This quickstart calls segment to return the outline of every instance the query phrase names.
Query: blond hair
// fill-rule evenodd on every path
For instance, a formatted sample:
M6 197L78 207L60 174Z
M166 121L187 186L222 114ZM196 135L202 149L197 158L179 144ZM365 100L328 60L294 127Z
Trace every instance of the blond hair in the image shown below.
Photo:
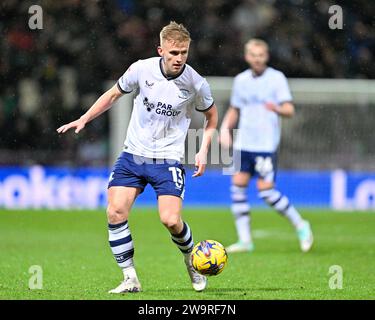
M171 21L168 25L164 26L160 33L160 45L161 43L162 45L163 41L168 41L185 42L190 42L191 40L189 31L185 28L183 24L179 24L174 21Z
M263 40L256 38L252 38L246 43L244 47L245 49L245 54L248 51L249 47L254 45L255 46L260 46L264 47L267 52L269 51L269 47L267 43Z

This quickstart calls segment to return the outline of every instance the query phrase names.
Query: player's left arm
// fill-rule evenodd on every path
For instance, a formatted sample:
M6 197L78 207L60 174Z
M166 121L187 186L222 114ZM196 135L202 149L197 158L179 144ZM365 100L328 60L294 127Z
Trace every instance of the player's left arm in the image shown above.
M266 104L266 108L269 110L274 112L283 117L290 118L294 116L295 112L294 104L293 103L288 101L289 102L284 102L280 104L276 104L271 102L267 102Z
M272 102L268 101L266 102L265 107L269 110L274 112L283 117L290 118L294 116L295 110L294 106L292 102L292 95L288 83L287 79L283 73L279 72L273 80L273 85L275 89L275 101Z
M207 162L207 156L210 145L214 134L215 134L218 122L218 115L217 108L214 103L207 111L203 111L205 118L205 123L203 137L201 146L199 151L195 157L195 165L196 169L193 175L195 177L202 176L205 170Z

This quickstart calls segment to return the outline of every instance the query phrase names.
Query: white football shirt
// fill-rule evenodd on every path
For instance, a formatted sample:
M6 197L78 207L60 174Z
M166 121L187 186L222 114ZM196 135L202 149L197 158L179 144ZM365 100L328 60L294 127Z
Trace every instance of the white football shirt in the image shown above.
M238 108L240 112L240 116L237 135L234 144L233 148L253 152L275 152L279 146L281 131L281 123L279 115L265 108L265 103L270 102L276 104L280 104L284 102L292 101L292 97L285 74L271 67L267 67L265 71L259 76L254 76L251 70L249 69L237 75L234 79L230 103L232 107Z
M184 153L184 142L191 120L192 109L203 112L209 110L213 105L213 100L209 86L206 80L202 77L190 66L186 64L178 75L171 77L166 76L162 69L162 58L154 57L133 63L117 82L118 87L124 94L137 90L132 113L124 145L124 151L149 158L182 160Z

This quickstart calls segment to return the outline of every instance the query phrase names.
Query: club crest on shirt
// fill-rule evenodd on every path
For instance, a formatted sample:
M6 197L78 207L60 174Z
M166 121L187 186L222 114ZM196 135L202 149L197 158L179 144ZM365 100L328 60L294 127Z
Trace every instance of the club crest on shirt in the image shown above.
M189 91L186 89L180 89L180 93L179 93L178 97L182 99L188 99L189 95Z

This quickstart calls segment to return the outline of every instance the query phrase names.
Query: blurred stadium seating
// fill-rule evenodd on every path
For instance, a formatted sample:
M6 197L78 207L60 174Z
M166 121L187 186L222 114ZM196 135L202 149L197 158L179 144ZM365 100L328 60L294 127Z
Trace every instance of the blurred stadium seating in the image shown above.
M58 136L54 131L59 125L82 114L104 89L105 80L116 80L133 61L155 55L159 29L171 19L184 23L191 32L193 40L189 63L205 76L232 76L246 67L242 59L243 42L251 36L262 37L270 43L272 54L271 65L284 71L288 77L309 78L375 78L374 52L375 48L374 5L367 1L340 1L345 14L343 30L330 30L327 24L330 1L322 0L313 2L300 0L276 1L237 0L233 1L162 1L151 0L145 1L120 0L100 1L67 0L59 1L40 1L44 16L43 30L29 30L27 26L29 6L34 2L6 0L1 2L0 41L0 138L0 164L11 164L24 165L33 164L102 166L108 164L108 114L94 121L78 138L72 135ZM335 113L334 109L328 109L327 119ZM317 124L305 118L311 126L327 124ZM356 126L352 130L362 129L360 123Z
M235 307L240 300L265 299L287 300L374 299L375 161L375 0L57 0L0 0L0 300L24 299L51 300L122 299L126 314L164 314L183 310L198 314L215 314L218 307ZM112 165L122 147L132 106L132 94L125 95L107 112L96 119L77 135L72 132L60 135L55 131L58 127L77 118L137 60L157 55L158 33L171 19L183 23L190 31L193 39L188 63L205 76L210 84L221 121L228 106L233 76L247 68L243 60L243 43L252 37L264 38L272 49L270 65L283 71L288 78L296 107L296 116L282 121L282 135L277 172L277 186L311 223L316 243L311 254L300 253L291 227L272 211L260 197L253 180L247 191L251 212L252 235L256 244L256 252L230 257L230 268L218 278L211 278L208 292L192 292L180 258L159 220L155 191L148 185L135 204L130 223L136 250L136 263L145 290L133 297L113 297L106 293L117 282L120 273L106 244L107 220L105 215L108 198L107 188ZM231 212L231 176L216 138L212 144L209 159L219 154L219 162L210 162L202 178L193 178L193 160L198 143L189 145L189 131L184 163L186 167L183 216L192 228L195 241L214 238L226 245L236 240L235 226ZM335 4L341 5L344 13L344 30L330 30L328 8ZM43 30L28 29L29 7L36 4L43 8ZM201 112L193 112L191 130L202 128L204 116ZM162 305L154 309L150 300L163 300ZM229 302L221 305L213 303L222 299ZM240 304L236 314L246 309Z

